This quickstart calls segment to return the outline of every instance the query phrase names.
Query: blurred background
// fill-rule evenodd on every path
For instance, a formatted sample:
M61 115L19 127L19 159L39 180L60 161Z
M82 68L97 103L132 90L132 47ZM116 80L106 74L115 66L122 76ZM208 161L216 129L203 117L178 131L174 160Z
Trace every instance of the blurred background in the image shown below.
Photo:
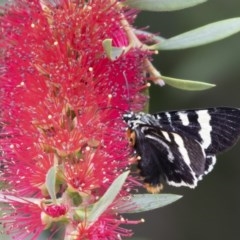
M220 155L213 171L201 181L196 189L178 188L164 186L164 193L172 193L184 195L182 199L166 207L146 213L134 214L135 218L145 218L145 223L134 228L136 239L141 240L224 240L233 240L240 239L240 141L232 150ZM150 93L150 112L196 108L205 108L213 106L233 106L240 107L240 33L226 39L209 45L190 49L174 51L161 51L154 59L154 64L164 76L210 82L218 85L215 88L200 92L189 92L175 89L167 86L162 88L158 86L151 86ZM150 26L149 32L158 33L162 36L168 38L215 21L240 16L240 1L232 0L210 0L206 3L180 11L162 13L142 12L134 25L139 27Z

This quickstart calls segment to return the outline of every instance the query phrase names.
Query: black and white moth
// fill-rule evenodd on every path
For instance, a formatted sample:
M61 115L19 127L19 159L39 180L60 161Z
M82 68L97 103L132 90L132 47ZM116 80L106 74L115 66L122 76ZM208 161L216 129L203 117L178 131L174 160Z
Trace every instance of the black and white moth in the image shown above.
M224 107L218 107L205 109L176 111L147 114L142 112L138 113L131 112L123 115L123 119L128 126L128 135L130 144L133 146L138 157L138 167L146 185L147 190L154 193L159 192L162 187L162 180L173 186L186 186L192 188L196 187L197 183L205 175L211 171L216 161L216 154L220 153L234 145L240 136L240 109Z

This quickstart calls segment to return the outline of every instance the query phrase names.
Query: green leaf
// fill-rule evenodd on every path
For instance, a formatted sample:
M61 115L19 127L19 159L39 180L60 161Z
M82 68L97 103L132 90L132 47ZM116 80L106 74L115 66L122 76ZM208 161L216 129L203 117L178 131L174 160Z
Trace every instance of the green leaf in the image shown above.
M7 235L6 231L8 230L4 229L4 224L0 224L0 227L1 239L8 240L12 240L13 238L11 236L9 232L8 233Z
M3 4L7 3L7 0L0 0L0 5L5 5Z
M46 185L48 192L50 196L54 203L55 201L56 203L56 178L57 170L57 166L52 166L48 171L46 177Z
M160 44L164 44L162 43L171 39L167 39L161 36L158 36L150 32L144 30L134 29L134 33L137 35L144 36L147 38L151 38L152 41L158 43L148 47L151 49L157 50L162 49L160 45L159 47Z
M167 77L165 76L161 76L161 79L167 84L173 87L184 90L194 91L198 91L205 90L211 88L215 86L214 84L207 83L205 82L195 81L180 79Z
M133 8L142 10L151 11L172 11L179 10L190 7L194 6L207 1L208 0L126 0L123 4Z
M32 203L40 206L40 202L42 201L38 198L32 198L22 197L18 197L6 194L4 194L0 192L0 203L10 203L12 201L22 203L27 203L31 202Z
M93 208L88 217L88 222L91 223L95 222L99 217L113 202L116 197L120 191L128 176L129 172L130 171L127 171L123 173L116 178L108 189L98 202L94 204Z
M154 40L157 40L159 43L152 46L151 45L151 49L164 50L171 50L182 49L199 46L202 45L217 41L228 37L239 32L240 30L240 17L236 17L238 18L233 18L224 20L209 24L204 26L184 33L168 39L165 39L161 37L155 37Z
M121 48L117 47L113 47L112 44L112 39L105 39L104 41L103 39L102 45L107 56L111 61L117 60L123 53L125 49L124 47Z
M132 196L130 199L125 200L121 205L121 207L116 211L119 213L135 213L147 211L162 207L172 203L176 201L182 197L183 196L172 194L137 194ZM135 207L127 207L127 205L132 205ZM121 209L125 210L123 211L125 212L121 212ZM126 206L123 205L125 204Z

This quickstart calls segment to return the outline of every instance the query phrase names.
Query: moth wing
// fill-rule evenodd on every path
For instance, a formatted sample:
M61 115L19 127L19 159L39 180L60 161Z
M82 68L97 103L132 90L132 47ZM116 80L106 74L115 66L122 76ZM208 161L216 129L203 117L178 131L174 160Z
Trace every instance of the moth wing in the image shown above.
M158 185L162 177L169 185L180 186L187 186L192 188L196 186L198 181L204 173L206 158L204 150L199 142L193 138L173 132L167 132L158 126L146 125L141 125L136 130L136 142L135 146L136 150L141 157L141 159L138 164L145 182L154 185Z
M205 174L211 171L216 161L215 154L222 152L227 149L234 145L237 141L239 137L240 133L240 109L223 107L219 107L217 108L213 108L196 110L176 111L159 113L154 115L156 119L159 119L159 126L166 131L173 131L180 135L199 142L204 150L206 156L205 167Z

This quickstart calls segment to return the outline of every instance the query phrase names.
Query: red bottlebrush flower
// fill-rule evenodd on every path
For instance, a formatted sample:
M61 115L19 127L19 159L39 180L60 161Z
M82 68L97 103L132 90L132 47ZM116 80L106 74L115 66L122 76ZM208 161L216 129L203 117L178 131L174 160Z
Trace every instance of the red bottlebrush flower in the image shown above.
M87 239L107 239L112 240L117 239L121 239L121 237L131 237L133 233L132 232L131 230L120 227L120 225L125 224L138 224L143 222L142 220L134 221L124 220L126 219L120 218L112 218L111 214L109 219L107 215L102 217L90 227L87 227L84 222L78 225L76 233L76 238L74 238L78 240Z
M0 137L2 170L1 180L7 184L7 190L1 194L10 194L20 198L36 197L42 202L45 198L50 206L68 206L66 214L68 220L63 223L70 229L77 225L82 227L85 220L81 218L74 212L76 208L87 213L92 205L103 195L116 177L128 168L128 145L125 139L125 128L121 118L122 112L131 109L137 110L142 109L147 99L142 91L147 87L145 80L145 62L150 53L144 50L137 40L129 33L130 27L129 23L133 21L135 12L124 10L119 6L118 1L114 2L108 0L82 1L64 1L16 0L13 4L5 7L2 14L0 23L1 27L0 86L1 96L1 133ZM43 213L51 216L53 211L39 208L33 213L29 207L24 207L25 212L21 211L22 207L19 202L16 207L12 199L9 203L14 209L14 214L1 217L7 228L15 226L15 231L20 233L25 230L24 223L28 225L28 231L19 234L20 239L25 239L28 234L35 240L44 228L51 228L51 224L47 224L41 217ZM81 236L81 227L77 227L78 239L84 239L85 232L89 239L114 239L120 236L130 236L130 232L119 227L122 222L114 219L115 214L108 214L108 220L100 217L96 222L84 229L84 237ZM115 61L110 60L105 52L102 44L105 39L112 39L113 47L122 47L126 49ZM126 195L129 187L136 183L129 181L120 194ZM30 216L28 220L16 225L26 214ZM55 221L63 221L56 216Z
M41 216L42 212L40 206L36 202L28 201L27 199L19 198L11 196L4 196L0 195L1 202L9 203L9 206L3 206L3 204L1 209L3 213L2 217L3 221L3 227L5 228L5 232L9 235L15 239L25 239L31 235L32 239L36 239L40 235L42 231L44 231L46 225L42 223Z

